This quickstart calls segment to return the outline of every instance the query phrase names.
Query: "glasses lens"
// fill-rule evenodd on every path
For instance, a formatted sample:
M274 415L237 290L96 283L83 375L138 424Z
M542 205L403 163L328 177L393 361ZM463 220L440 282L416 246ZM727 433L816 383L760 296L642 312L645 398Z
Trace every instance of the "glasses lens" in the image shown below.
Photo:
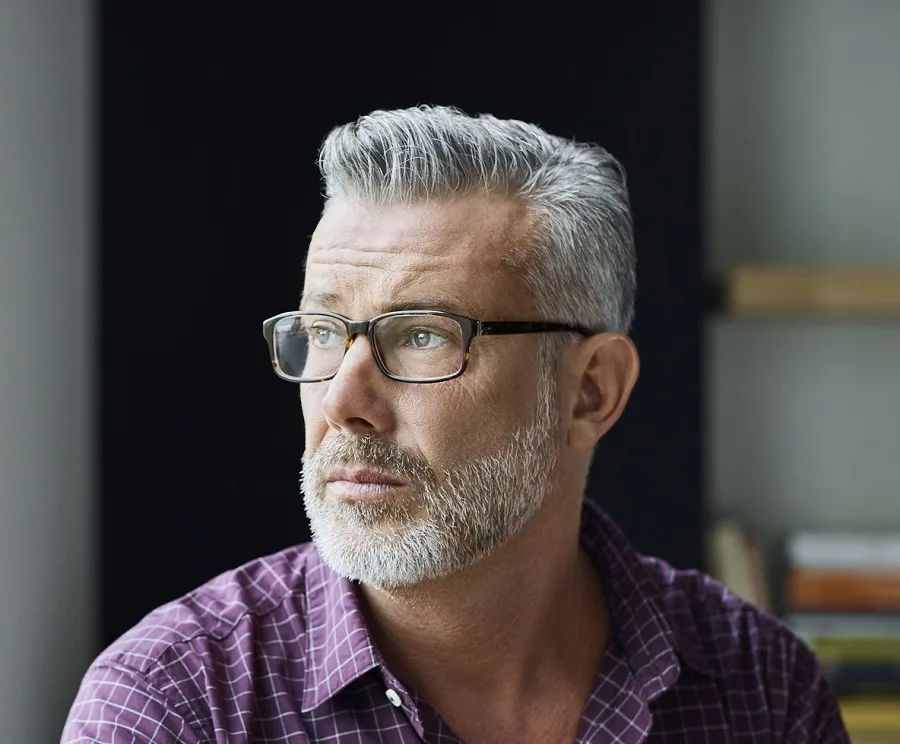
M459 372L464 360L462 329L457 321L443 316L433 315L402 315L383 318L376 322L374 335L383 363L391 374L406 378L423 380L451 376Z
M283 373L298 380L315 380L330 376L337 371L343 358L346 345L346 334L345 327L341 321L324 315L304 314L281 318L274 326L274 344L276 359Z

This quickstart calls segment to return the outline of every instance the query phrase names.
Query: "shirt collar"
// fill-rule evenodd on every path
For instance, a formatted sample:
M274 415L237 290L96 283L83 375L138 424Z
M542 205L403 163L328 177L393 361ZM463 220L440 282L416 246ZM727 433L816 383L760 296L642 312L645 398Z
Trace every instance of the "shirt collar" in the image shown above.
M684 594L671 585L676 571L662 560L643 557L636 552L620 529L602 509L591 501L585 500L582 512L581 541L602 578L606 599L613 617L614 630L631 669L641 697L648 701L657 697L672 686L680 675L683 663L699 673L710 675L713 671L704 652L700 636Z
M674 575L674 570L662 561L644 558L635 551L613 520L596 504L585 499L582 515L581 541L601 576L613 619L618 641L627 658L641 697L648 701L657 697L673 685L680 675L682 661L700 673L713 674L704 652L699 634L683 595L672 590L668 582ZM302 710L307 712L321 705L363 674L382 665L381 657L372 641L353 584L330 569L318 558L308 570L306 586L307 648ZM646 564L652 560L656 571Z
M308 712L321 705L363 674L379 666L380 658L373 644L356 594L350 581L338 575L321 560L316 552L316 560L310 568L306 583L306 616L308 627L306 638L306 664L302 705L302 712Z

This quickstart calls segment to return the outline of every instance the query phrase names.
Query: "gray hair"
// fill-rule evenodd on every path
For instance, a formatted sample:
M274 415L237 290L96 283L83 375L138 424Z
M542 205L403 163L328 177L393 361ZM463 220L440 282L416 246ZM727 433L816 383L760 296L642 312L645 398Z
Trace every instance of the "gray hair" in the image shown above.
M544 320L576 324L596 330L628 332L633 318L636 287L636 262L631 214L624 170L617 160L603 148L550 135L538 126L516 120L501 120L491 115L469 116L455 108L423 106L401 110L377 111L331 130L321 146L318 160L327 199L345 198L366 204L422 201L472 193L497 193L524 200L532 221L522 252L507 257L533 296L535 309Z

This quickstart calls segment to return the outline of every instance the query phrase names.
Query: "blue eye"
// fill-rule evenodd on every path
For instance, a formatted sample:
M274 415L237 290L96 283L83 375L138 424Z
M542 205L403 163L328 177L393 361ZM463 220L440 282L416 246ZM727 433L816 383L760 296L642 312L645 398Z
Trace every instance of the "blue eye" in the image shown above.
M446 339L433 331L421 329L412 329L409 335L410 345L418 349L427 349L436 348L446 343Z
M321 321L317 321L307 329L307 333L309 344L317 348L327 349L336 347L343 344L343 334L335 325Z

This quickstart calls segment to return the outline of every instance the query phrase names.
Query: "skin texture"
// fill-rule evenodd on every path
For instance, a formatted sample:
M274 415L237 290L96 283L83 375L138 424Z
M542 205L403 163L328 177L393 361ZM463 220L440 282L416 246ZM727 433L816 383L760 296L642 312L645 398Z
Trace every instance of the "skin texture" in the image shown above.
M577 541L581 503L592 447L620 416L638 376L638 354L628 336L606 332L571 344L561 355L555 373L559 420L557 436L559 450L549 495L524 527L496 550L461 571L413 585L382 587L360 584L360 597L374 638L389 666L403 681L420 691L460 738L467 742L571 742L608 642L609 620L600 582ZM410 307L446 309L486 320L539 320L528 293L503 256L517 248L530 225L524 205L499 197L468 195L449 200L366 208L340 199L329 204L313 236L307 261L303 309L335 311L356 320ZM518 335L474 339L467 373L458 379L426 386L396 382L380 374L364 337L352 343L334 380L300 386L308 454L333 438L373 435L427 461L436 473L452 469L467 459L500 449L514 431L531 421L538 388L538 336Z

